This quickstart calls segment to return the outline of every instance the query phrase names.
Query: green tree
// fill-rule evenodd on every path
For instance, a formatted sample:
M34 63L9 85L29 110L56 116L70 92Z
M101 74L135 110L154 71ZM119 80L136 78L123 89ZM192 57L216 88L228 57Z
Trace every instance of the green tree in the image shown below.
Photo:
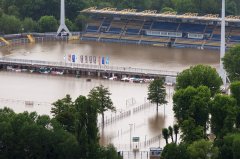
M190 144L195 141L202 139L205 139L206 137L204 130L202 126L196 125L196 124L193 119L189 118L189 119L183 121L183 122L180 126L181 130L182 134L181 132L181 137L182 141L183 141L188 144Z
M218 148L213 146L213 143L209 141L203 140L198 140L200 141L196 141L191 144L187 149L188 150L190 155L190 159L217 159L218 157Z
M213 132L216 136L217 138L221 138L228 133L232 132L234 127L233 127L236 121L237 110L236 101L235 99L229 96L225 95L216 95L213 100L212 102L210 112L211 110L211 128Z
M185 159L189 159L189 155L187 151L187 145L182 143L179 145L178 145L174 143L169 143L171 144L166 145L163 150L162 155L161 153L160 159L180 159L178 158Z
M232 82L230 86L231 93L233 98L235 98L237 102L238 110L237 116L236 119L236 127L239 128L240 128L240 81L234 81L236 82Z
M57 121L62 125L63 129L67 130L69 132L75 132L75 112L76 112L74 104L71 99L70 95L66 95L66 97L62 99L58 100L52 104L54 106L51 108L51 112Z
M175 10L171 8L167 7L165 7L161 9L161 13L168 12L175 12Z
M1 32L4 32L6 34L15 33L19 33L19 32L21 28L21 21L14 16L5 15L5 13L0 19L0 28Z
M108 110L114 111L116 110L110 97L111 93L109 92L108 88L106 88L102 85L99 86L94 88L90 91L90 92L88 96L90 99L91 100L95 103L96 107L97 107L98 113L100 113L102 117L102 123L104 127L104 112Z
M215 141L215 145L219 147L219 159L238 159L240 156L239 150L240 140L240 134L239 132L237 133L233 133L227 134L227 135L222 138L224 139L218 139Z
M97 158L97 153L96 153L99 147L98 143L99 141L99 137L97 125L97 108L90 100L83 96L79 96L75 101L76 113L76 136L79 143L79 144L83 158Z
M51 16L43 16L39 19L38 23L39 27L39 31L42 32L56 32L58 26L57 19L56 21L55 17Z
M12 15L16 17L19 17L20 15L20 14L17 7L14 5L12 5L8 7L8 15Z
M33 32L37 30L37 23L33 20L31 19L33 18L25 18L22 23L22 29L24 29L24 32Z
M77 16L75 20L75 23L78 29L81 31L85 28L85 24L87 23L87 17L81 14Z
M70 31L78 31L77 27L71 20L67 19L65 21L66 25Z
M172 144L174 142L173 135L173 128L170 126L168 128L170 138L171 136Z
M179 126L176 124L174 124L173 128L175 136L175 143L177 143L177 136L179 132Z
M198 65L190 67L190 69L187 69L180 73L177 77L177 81L176 86L177 90L186 88L189 86L197 87L202 86L207 86L211 91L211 95L213 96L218 92L220 91L220 87L222 83L222 81L216 70L216 69L213 68L209 66L201 65Z
M168 102L165 100L166 94L166 88L165 90L163 79L157 79L150 83L149 87L148 88L148 100L152 101L150 102L152 103L156 103L156 109L158 113L158 106L162 104L166 104Z
M181 128L181 125L184 120L189 120L187 119L192 118L196 124L197 125L201 126L204 130L205 133L207 128L207 126L206 125L208 121L209 113L209 108L211 96L210 91L206 86L201 86L197 88L194 88L190 86L185 89L181 89L177 90L173 97L173 109L175 116L177 119L180 126Z
M168 144L169 132L167 128L163 128L165 129L162 129L162 133L164 140L165 138L166 144Z
M240 80L240 61L239 63L240 59L240 45L237 45L231 48L230 49L225 55L222 60L223 60L224 67L228 74L231 81L238 80Z

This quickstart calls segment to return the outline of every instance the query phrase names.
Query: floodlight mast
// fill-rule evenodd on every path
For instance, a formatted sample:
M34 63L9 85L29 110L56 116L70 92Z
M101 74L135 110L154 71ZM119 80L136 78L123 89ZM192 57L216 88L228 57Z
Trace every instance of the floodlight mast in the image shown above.
M67 36L65 35L71 36L71 34L69 30L65 24L65 0L61 0L61 4L60 15L60 25L57 32L57 36Z
M225 85L226 87L226 78L227 80L226 71L224 70L222 58L225 56L226 46L225 31L225 0L222 0L222 11L221 26L221 41L220 56L220 75L222 79L224 87Z

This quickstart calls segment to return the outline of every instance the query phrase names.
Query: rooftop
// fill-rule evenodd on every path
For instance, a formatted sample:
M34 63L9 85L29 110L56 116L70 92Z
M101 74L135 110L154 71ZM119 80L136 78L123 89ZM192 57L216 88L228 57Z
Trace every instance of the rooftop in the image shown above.
M96 7L90 7L90 8L82 10L81 13L96 14L101 14L118 15L123 16L121 15L131 16L148 17L165 18L184 19L200 20L211 21L221 21L221 19L218 14L208 14L203 16L199 16L198 13L187 13L180 15L175 12L171 12L157 13L157 11L155 10L146 10L138 13L136 9L130 9L118 10L115 8L109 8L109 7L101 9L97 9ZM227 22L240 22L240 16L227 16L226 19Z

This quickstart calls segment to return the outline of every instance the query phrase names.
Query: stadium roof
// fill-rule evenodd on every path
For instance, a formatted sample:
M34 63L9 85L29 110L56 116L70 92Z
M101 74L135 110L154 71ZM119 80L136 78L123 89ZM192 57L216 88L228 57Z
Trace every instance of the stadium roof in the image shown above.
M98 14L117 15L135 16L146 17L165 18L184 19L202 20L211 21L221 21L221 19L218 14L209 14L202 16L198 16L198 14L196 13L186 13L178 16L176 12L171 12L157 13L157 11L155 10L146 10L138 13L136 9L130 9L118 10L115 8L109 8L109 7L101 9L97 9L96 7L91 7L87 9L80 11L83 13L94 14ZM240 22L240 16L227 16L226 19L227 22Z

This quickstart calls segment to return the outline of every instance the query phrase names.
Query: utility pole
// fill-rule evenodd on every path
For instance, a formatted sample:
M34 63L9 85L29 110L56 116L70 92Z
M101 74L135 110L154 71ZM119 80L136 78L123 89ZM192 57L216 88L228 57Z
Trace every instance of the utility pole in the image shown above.
M221 26L221 41L220 56L220 75L222 79L223 83L223 84L226 88L226 80L227 76L226 75L226 71L224 70L222 58L225 56L226 46L225 31L225 0L222 0L222 11Z
M65 35L69 36L72 36L70 32L65 24L65 0L61 0L60 16L60 25L57 32L57 36L67 36Z

